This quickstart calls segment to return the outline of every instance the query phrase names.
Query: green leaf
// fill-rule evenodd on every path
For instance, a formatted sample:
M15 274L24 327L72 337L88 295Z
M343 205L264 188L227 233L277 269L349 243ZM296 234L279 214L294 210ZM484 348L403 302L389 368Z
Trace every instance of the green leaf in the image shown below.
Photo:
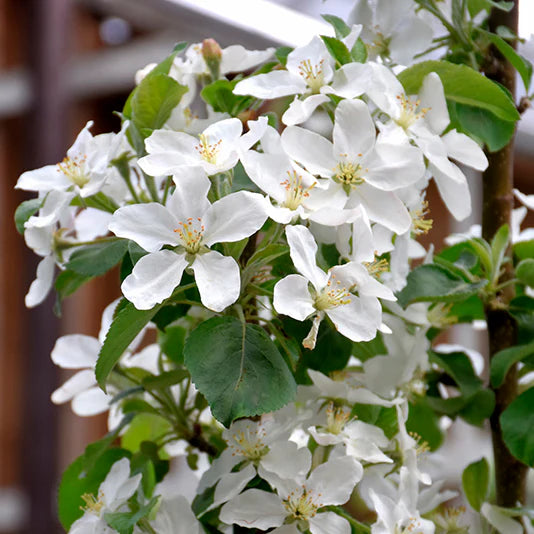
M343 65L352 62L351 54L347 47L343 42L338 39L331 37L321 35L321 38L325 44L330 54L339 65Z
M275 56L278 60L282 66L285 66L287 62L287 58L289 54L293 51L293 48L288 46L280 46L275 52Z
M327 321L322 321L320 325L315 350L308 350L303 348L301 342L308 334L310 326L307 322L298 321L287 317L283 317L282 322L285 333L289 336L289 340L296 340L298 349L300 356L295 373L298 383L311 383L306 370L311 369L319 371L327 375L333 371L344 369L351 355L353 343L345 337L338 333L332 325Z
M90 469L85 468L86 463L85 454L77 458L64 472L61 481L58 492L58 515L63 527L68 531L73 522L83 515L85 503L81 496L85 494L91 494L97 497L99 486L104 480L112 465L117 461L124 457L130 457L130 452L123 449L113 448L104 452Z
M406 423L407 430L416 434L420 437L423 442L426 442L432 451L436 450L443 442L443 435L439 425L439 418L432 409L424 397L418 397L414 402L410 402L408 419Z
M534 388L530 388L515 399L501 415L500 420L503 438L506 445L509 450L516 458L530 467L534 467Z
M120 512L106 513L104 517L107 523L120 534L132 534L134 527L138 522L141 519L148 516L158 501L161 496L156 496L140 508L135 512Z
M234 317L215 317L199 325L187 338L184 353L186 365L198 390L205 396L209 403L214 416L227 427L236 418L258 415L281 408L295 397L296 384L283 358L265 331L257 325L244 324Z
M504 11L510 11L515 3L509 1L489 0L467 0L467 4L470 16L473 18L481 11L484 9L489 12L493 7L500 9Z
M430 356L432 361L440 366L456 383L463 394L467 395L471 395L477 392L482 387L482 381L475 373L471 361L467 355L461 352L439 353L431 351Z
M147 377L142 380L142 386L147 390L155 390L167 388L179 383L189 376L189 373L184 369L176 369L171 371L167 371L155 376L151 376Z
M183 364L183 352L187 330L182 326L178 325L166 326L165 332L158 332L158 342L164 354L172 361L176 364L179 365Z
M141 412L136 414L125 433L121 437L121 447L135 453L139 451L143 441L153 441L159 438L163 435L171 430L171 424L160 415L153 413Z
M500 269L508 246L509 240L509 226L505 224L501 226L492 239L491 244L491 248L492 262L494 277L498 278Z
M90 276L82 275L69 270L60 272L55 281L54 286L57 293L57 298L54 307L54 312L57 316L61 316L61 304L64 299L72 294L84 284L93 278Z
M87 276L98 276L103 274L120 262L128 250L128 240L121 239L114 241L107 241L79 248L71 255L69 261L66 265L66 268L79 274Z
M495 407L495 396L494 392L488 389L481 389L472 396L467 398L467 402L458 413L460 417L470 424L476 426L482 426L487 419L492 415Z
M204 87L201 92L202 99L212 106L215 111L227 113L235 117L248 108L253 104L255 98L250 96L237 95L232 92L239 80L229 81L225 79L220 79Z
M473 138L480 143L485 144L490 152L495 152L501 149L509 143L515 132L515 122L501 119L485 109L449 101L448 108L451 121L451 126L461 132Z
M132 122L144 138L148 137L148 132L143 132L146 128L150 132L155 129L161 128L169 118L173 109L178 105L182 97L188 90L186 86L179 84L176 80L165 74L158 74L145 77L136 90L131 103L132 109Z
M29 219L32 216L42 207L43 202L43 198L36 198L24 201L16 209L14 217L16 228L19 234L23 234L25 229L24 225Z
M327 14L322 14L321 17L327 22L332 25L335 31L336 37L338 39L342 39L346 37L350 34L351 30L349 26L340 18L336 16Z
M366 63L368 56L367 48L365 44L361 38L358 38L350 51L351 55L353 61L361 63Z
M517 265L515 273L517 278L524 284L531 287L534 287L534 259L528 258L523 260Z
M521 77L527 93L529 92L533 69L532 63L516 52L516 50L501 37L493 33L485 32L485 34L492 43L517 71Z
M96 378L101 388L105 391L105 385L107 378L124 352L143 328L152 318L162 306L161 304L150 310L139 310L130 302L123 300L124 304L114 318L99 354L95 369Z
M472 463L465 468L462 475L462 486L467 499L472 508L479 512L482 504L487 498L489 487L489 465L486 458L482 457L479 461Z
M530 344L534 339L534 298L523 295L513 299L510 303L510 313L516 321L518 330L517 337L517 343L520 345Z
M513 101L506 92L501 89L498 85L469 67L444 61L431 60L419 63L401 72L398 77L408 94L417 94L425 77L431 72L436 72L441 78L447 100L476 107L485 109L503 120L512 121L517 121L520 117Z
M514 244L513 247L514 255L520 260L528 258L534 258L534 240L528 240L526 241L521 241Z
M534 342L528 344L511 347L498 352L492 357L490 367L490 379L492 387L499 388L503 383L508 372L512 365L534 354Z
M431 264L425 264L414 269L408 276L406 287L397 295L399 304L404 307L415 302L455 302L462 301L475 294L487 284L486 280L474 283L469 283L459 276L440 266Z

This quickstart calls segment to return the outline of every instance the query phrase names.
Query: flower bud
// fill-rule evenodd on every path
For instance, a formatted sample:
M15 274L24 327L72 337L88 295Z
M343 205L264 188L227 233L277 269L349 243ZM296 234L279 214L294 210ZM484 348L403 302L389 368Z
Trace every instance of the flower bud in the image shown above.
M211 39L205 39L202 44L201 52L213 80L217 80L220 75L220 66L222 58L222 51L219 44L215 40L210 38Z

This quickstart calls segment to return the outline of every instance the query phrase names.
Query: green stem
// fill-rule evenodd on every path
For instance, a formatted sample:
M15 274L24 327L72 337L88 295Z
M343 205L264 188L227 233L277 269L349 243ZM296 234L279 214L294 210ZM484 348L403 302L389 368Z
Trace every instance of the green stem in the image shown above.
M169 193L170 187L172 183L172 177L168 176L166 182L162 200L162 204L165 205L167 201L167 198Z

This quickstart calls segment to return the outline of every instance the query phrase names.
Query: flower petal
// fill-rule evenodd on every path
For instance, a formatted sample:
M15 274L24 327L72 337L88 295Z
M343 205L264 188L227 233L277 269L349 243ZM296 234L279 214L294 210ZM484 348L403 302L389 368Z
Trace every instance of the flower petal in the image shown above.
M280 499L277 495L260 490L254 489L249 489L225 504L221 509L219 516L220 520L229 525L236 524L248 528L256 528L262 530L266 530L272 527L280 527L284 522L287 513Z
M261 468L284 478L297 479L305 477L309 470L312 462L311 452L305 447L298 448L297 444L291 441L277 441L269 446L269 451L265 457L261 460Z
M324 87L323 92L331 92L339 96L350 99L358 97L367 91L370 81L371 72L368 64L360 63L350 63L343 66L335 72L334 78L330 89Z
M295 226L286 226L286 233L287 238L290 248L290 256L297 270L313 284L316 290L320 290L326 286L328 279L328 274L318 267L316 261L317 245L310 231L305 227L300 224Z
M313 489L313 491L321 494L320 502L324 505L340 505L347 502L356 484L362 478L363 470L361 464L351 457L346 456L338 458L332 459L320 465L313 470L306 484L307 488Z
M296 97L282 116L282 122L288 126L302 123L309 119L315 110L322 104L329 101L329 99L326 95L320 94L312 95L302 100Z
M382 310L379 301L374 297L355 297L354 295L349 303L338 307L326 310L326 313L341 334L355 342L366 341L372 340L376 335L377 330L381 323Z
M211 251L204 254L197 254L191 266L195 274L195 278L203 305L209 309L214 311L219 312L235 302L239 296L240 290L240 272L239 267L235 260L231 257L227 257L216 251Z
M96 381L95 374L93 369L83 369L72 376L51 394L51 401L55 404L61 404L70 400L75 396L93 386L96 385Z
M281 70L276 70L269 73L261 74L254 76L239 82L233 90L234 94L241 95L251 95L263 99L272 99L284 96L296 94L302 94L306 89L306 84L302 78L287 71Z
M281 135L283 149L288 153L290 157L299 162L311 173L320 175L327 178L331 177L337 164L337 160L334 156L333 147L332 143L325 138L318 134L297 126L288 126Z
M302 321L315 312L315 310L308 286L308 279L300 275L293 274L287 276L279 281L274 288L273 306L279 314L287 315L297 320Z
M25 297L25 305L29 308L36 306L43 302L48 294L52 286L55 267L54 257L50 255L46 257L37 265L36 278L32 283Z
M51 358L54 363L60 367L66 369L94 368L102 345L96 337L78 334L63 336L58 338L51 353Z
M175 288L179 285L184 270L188 263L185 258L185 254L178 254L169 250L162 250L142 257L135 265L130 275L123 281L121 288L125 297L132 302L138 310L149 310L170 296Z
M426 108L425 121L431 126L433 133L441 134L449 124L450 120L442 82L438 74L432 72L425 77L419 95L421 108Z
M143 248L149 252L156 252L162 248L164 244L178 245L180 242L174 230L179 227L178 221L169 210L160 204L155 203L129 205L119 209L113 214L113 218L109 226L109 230L119 237L130 239L136 242Z
M76 415L84 417L91 416L103 413L109 409L110 403L113 397L105 393L98 387L93 387L76 395L73 399L71 405L73 411Z
M311 534L351 534L351 527L347 520L333 512L322 512L309 519L309 522Z
M27 191L46 192L53 190L65 190L73 185L63 172L59 168L57 165L49 165L47 166L33 170L24 172L19 178L15 187L18 189L22 189Z
M359 159L360 154L365 154L371 150L375 144L376 134L376 129L367 106L362 100L343 100L338 105L335 112L335 122L333 130L333 143L336 156L344 153L349 160L354 160Z
M221 504L229 501L241 493L251 479L252 480L256 475L256 470L252 464L248 464L246 467L238 471L224 474L219 481L215 489L213 503L210 505L209 510L215 508Z
M465 135L460 133L455 130L451 130L446 134L442 136L442 140L445 144L449 157L454 159L465 165L480 171L484 171L488 165L488 161L486 156L478 144L472 139Z
M210 204L207 198L208 193L211 187L211 183L205 171L202 167L183 167L173 175L173 180L176 186L174 193L169 198L167 204L167 208L178 221L184 221L189 217L202 217L209 208Z
M213 203L205 215L204 222L206 228L203 241L207 246L220 242L233 242L241 240L259 230L267 218L266 208L267 200L261 194L245 191L240 191L226 196Z

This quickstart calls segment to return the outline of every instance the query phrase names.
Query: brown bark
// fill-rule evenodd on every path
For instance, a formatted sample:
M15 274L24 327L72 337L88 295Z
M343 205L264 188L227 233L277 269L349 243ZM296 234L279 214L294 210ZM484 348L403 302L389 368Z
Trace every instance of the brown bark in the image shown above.
M502 386L494 390L496 397L496 407L490 419L494 454L497 504L506 507L512 507L525 501L527 467L511 454L504 443L499 419L502 413L517 396L517 369L515 365L509 372ZM508 145L496 153L488 154L489 166L484 174L483 185L483 216L482 227L483 237L489 241L503 224L510 224L513 201L514 138ZM514 295L513 286L509 286L506 290L499 293L494 300L486 305L486 316L488 328L490 360L497 352L517 344L517 330L515 321L505 308ZM488 54L486 70L487 76L507 88L515 96L515 69L493 46ZM513 8L508 14L494 8L489 20L490 31L495 32L498 26L507 26L516 34L518 25L518 0ZM513 267L509 262L500 281L505 281L513 278Z

